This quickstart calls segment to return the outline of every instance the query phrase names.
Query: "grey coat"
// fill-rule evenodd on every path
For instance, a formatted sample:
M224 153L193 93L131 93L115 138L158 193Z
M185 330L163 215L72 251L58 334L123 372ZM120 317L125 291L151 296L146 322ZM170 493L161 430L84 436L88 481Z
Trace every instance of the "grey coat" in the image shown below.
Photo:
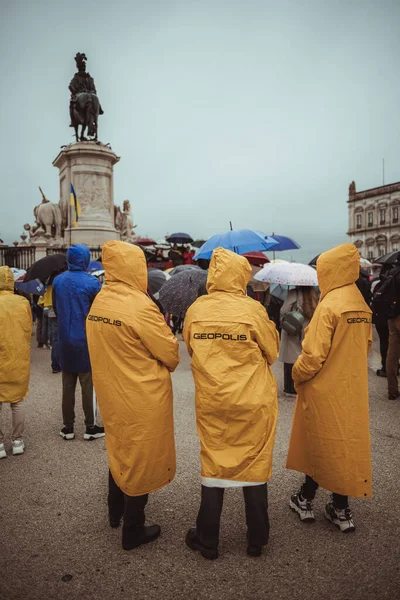
M309 325L309 320L305 319L304 326L300 336L289 336L282 328L281 335L281 339L279 359L282 363L294 364L302 351L302 341L304 337L304 329ZM289 312L293 310L299 305L300 309L303 305L303 297L301 287L290 291L280 311L281 323L284 316Z

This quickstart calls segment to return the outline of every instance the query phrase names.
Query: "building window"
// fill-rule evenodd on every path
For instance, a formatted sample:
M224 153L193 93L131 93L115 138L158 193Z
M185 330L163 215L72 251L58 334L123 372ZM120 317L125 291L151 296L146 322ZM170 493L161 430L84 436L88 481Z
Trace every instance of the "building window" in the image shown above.
M362 216L361 214L357 214L356 217L356 225L357 229L361 229L362 225Z
M379 245L378 248L378 257L379 257L383 256L386 252L385 253L385 248L383 246Z
M380 209L380 224L383 225L385 224L386 220L386 209Z
M369 259L373 259L374 258L374 254L372 250L368 250L368 254L367 258Z
M374 213L370 212L368 214L368 227L372 227L373 225L373 214Z
M398 243L393 243L392 247L392 251L395 252L399 251L398 250Z
M393 223L398 223L398 207L396 206L397 207L393 207Z

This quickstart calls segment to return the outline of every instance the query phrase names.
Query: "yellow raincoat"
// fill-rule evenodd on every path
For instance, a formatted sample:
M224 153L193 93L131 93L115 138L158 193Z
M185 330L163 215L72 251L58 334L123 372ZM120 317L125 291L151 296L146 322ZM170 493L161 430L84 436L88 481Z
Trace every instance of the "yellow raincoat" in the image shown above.
M183 335L189 352L192 356L192 370L195 379L197 427L201 445L202 483L207 486L226 487L264 483L272 476L272 458L278 410L276 381L270 367L278 356L279 340L275 325L269 319L265 309L261 304L245 295L246 287L252 273L250 265L246 259L222 248L214 250L209 270L207 285L208 295L200 297L187 311Z
M368 398L368 370L367 357L372 339L371 312L354 282L358 279L360 266L358 249L353 244L344 244L321 255L317 263L318 280L321 292L321 300L305 333L302 353L293 367L293 378L298 394L286 468L297 470L310 476L320 485L331 492L356 497L370 497L372 493Z
M179 352L178 343L157 307L146 294L147 286L147 267L145 257L141 249L136 246L118 241L110 241L103 246L102 263L105 270L106 284L95 298L86 321L87 335L94 385L105 428L107 449L110 468L114 480L123 492L130 496L137 496L153 492L173 480L176 468L173 414L173 398L170 372L176 368L179 362Z
M11 269L6 266L0 268L0 402L7 402L12 403L20 401L27 396L30 373L30 345L32 333L32 315L28 301L22 296L14 295L14 278Z

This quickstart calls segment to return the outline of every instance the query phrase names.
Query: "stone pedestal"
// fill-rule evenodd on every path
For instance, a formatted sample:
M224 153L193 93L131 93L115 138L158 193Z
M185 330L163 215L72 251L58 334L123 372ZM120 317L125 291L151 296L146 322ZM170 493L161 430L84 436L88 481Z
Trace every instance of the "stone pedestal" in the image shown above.
M53 165L59 169L60 187L60 206L64 228L64 241L67 245L79 243L83 243L91 247L100 246L106 242L120 237L115 228L114 217L113 178L113 166L119 161L119 157L108 147L94 142L77 142L65 147L54 160ZM70 186L71 182L73 186L81 208L81 214L79 218L77 227L74 227L74 210L70 204Z

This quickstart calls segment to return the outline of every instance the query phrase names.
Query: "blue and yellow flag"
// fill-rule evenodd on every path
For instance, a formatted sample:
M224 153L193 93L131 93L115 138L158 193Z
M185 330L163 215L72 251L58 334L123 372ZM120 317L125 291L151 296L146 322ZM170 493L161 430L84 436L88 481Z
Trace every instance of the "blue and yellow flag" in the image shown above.
M70 204L74 209L74 227L78 227L78 221L81 214L81 208L72 183L70 185Z

